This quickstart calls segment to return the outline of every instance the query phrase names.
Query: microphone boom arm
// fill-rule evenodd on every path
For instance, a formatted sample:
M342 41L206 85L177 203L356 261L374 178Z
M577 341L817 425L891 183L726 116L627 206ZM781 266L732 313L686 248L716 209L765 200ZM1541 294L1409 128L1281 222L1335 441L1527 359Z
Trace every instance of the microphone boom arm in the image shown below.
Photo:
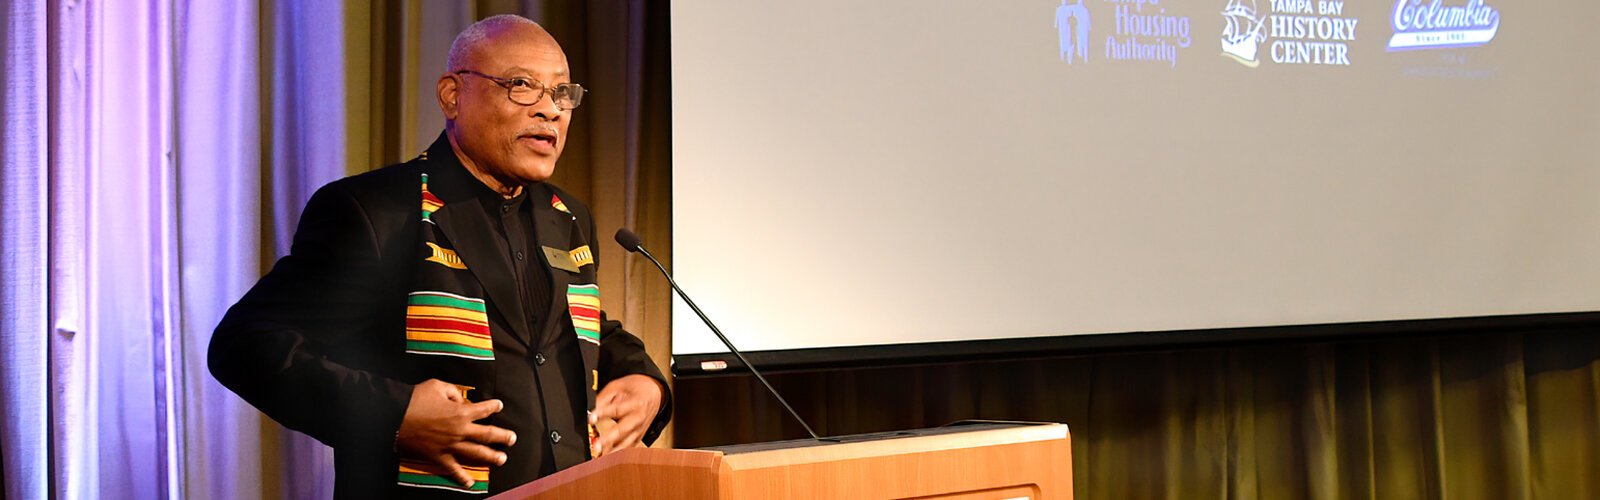
M659 261L635 240L634 248L657 267L666 278L672 288L712 331L716 336L749 370L757 379L801 425L814 440L823 440L809 426L789 404L755 368L689 297L678 285L672 276Z

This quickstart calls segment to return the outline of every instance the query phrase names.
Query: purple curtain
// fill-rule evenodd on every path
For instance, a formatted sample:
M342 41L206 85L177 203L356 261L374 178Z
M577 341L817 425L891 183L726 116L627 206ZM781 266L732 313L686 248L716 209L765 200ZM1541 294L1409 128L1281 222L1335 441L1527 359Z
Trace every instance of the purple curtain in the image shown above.
M299 209L314 187L345 174L344 7L342 2L169 0L9 0L0 11L0 31L4 32L3 173L0 177L0 305L0 410L0 458L5 498L193 498L326 497L331 491L331 454L322 445L278 427L213 381L205 369L206 342L222 313L287 245Z
M443 121L430 94L451 38L472 19L514 11L540 21L561 39L585 85L596 90L564 155L557 182L591 204L602 227L632 226L651 241L668 242L669 232L664 68L645 69L645 60L664 65L664 44L648 44L644 13L651 2L436 1L354 2L307 0L7 0L0 6L2 139L0 155L0 416L0 490L6 499L77 498L318 498L331 494L331 452L319 443L274 424L213 381L205 367L206 344L219 317L287 247L300 209L314 188L337 177L415 155L437 136ZM625 274L614 265L600 277L615 293L631 327L645 336L659 362L666 360L669 293L653 271ZM600 251L622 263L618 248Z
M4 35L4 60L0 72L3 143L0 148L4 171L0 173L0 214L6 214L0 225L0 313L0 416L0 466L5 498L44 498L48 456L41 452L46 446L47 431L48 301L46 264L48 212L44 195L49 178L43 168L47 161L47 90L38 73L45 70L46 12L42 5L12 1L0 8L0 30Z

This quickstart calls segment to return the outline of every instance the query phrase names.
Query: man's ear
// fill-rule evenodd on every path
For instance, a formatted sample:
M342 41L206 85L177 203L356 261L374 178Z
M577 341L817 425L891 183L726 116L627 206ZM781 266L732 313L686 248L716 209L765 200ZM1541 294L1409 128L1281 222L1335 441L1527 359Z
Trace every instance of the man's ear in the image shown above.
M440 108L446 120L454 120L458 114L459 80L456 76L448 73L440 76L436 86L436 92Z

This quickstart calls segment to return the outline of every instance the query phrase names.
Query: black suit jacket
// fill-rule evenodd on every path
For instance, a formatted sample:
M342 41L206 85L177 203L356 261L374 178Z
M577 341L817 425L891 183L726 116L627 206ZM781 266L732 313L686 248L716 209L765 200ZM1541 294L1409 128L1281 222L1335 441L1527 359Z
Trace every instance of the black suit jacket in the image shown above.
M551 445L555 464L517 464L521 470L560 470L589 458L584 401L592 408L595 390L613 378L640 373L666 384L640 340L600 314L598 324L585 318L579 294L594 293L598 251L581 252L599 244L589 209L550 184L527 185L539 245L572 253L574 262L551 264L556 255L534 255L529 263L517 264L475 198L485 187L465 170L442 134L426 153L411 161L336 181L318 190L305 207L290 251L225 316L210 342L210 370L219 381L280 423L335 448L337 497L428 497L454 494L447 489L402 487L408 480L392 446L414 384L434 377L459 385L472 402L514 393L534 395L541 408L509 409L490 423L514 428L520 446ZM468 330L485 326L495 332L492 349L482 332L426 330L419 319L417 294L435 293L467 304ZM512 277L512 265L531 265L549 275L552 300L547 311L525 311ZM572 367L580 357L584 374L562 373L544 358L556 345L540 339L563 339L584 347L582 357L563 347ZM670 418L670 395L664 395L662 408L646 434L645 443L652 442ZM505 490L532 478L494 476L493 491ZM445 348L474 344L472 359ZM541 313L551 320L528 323L526 316ZM545 332L527 332L531 324L543 324Z

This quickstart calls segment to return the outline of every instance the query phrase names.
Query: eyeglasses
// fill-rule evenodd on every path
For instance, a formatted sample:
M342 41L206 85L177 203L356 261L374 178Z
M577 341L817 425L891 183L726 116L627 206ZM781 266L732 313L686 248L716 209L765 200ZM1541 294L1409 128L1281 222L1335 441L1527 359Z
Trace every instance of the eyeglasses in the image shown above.
M556 106L561 110L566 111L574 109L580 105L586 92L581 85L573 83L564 83L549 87L534 79L523 77L500 78L472 70L458 70L455 74L469 74L481 77L492 81L508 90L508 98L514 103L525 106L530 106L538 103L546 93L550 94Z

